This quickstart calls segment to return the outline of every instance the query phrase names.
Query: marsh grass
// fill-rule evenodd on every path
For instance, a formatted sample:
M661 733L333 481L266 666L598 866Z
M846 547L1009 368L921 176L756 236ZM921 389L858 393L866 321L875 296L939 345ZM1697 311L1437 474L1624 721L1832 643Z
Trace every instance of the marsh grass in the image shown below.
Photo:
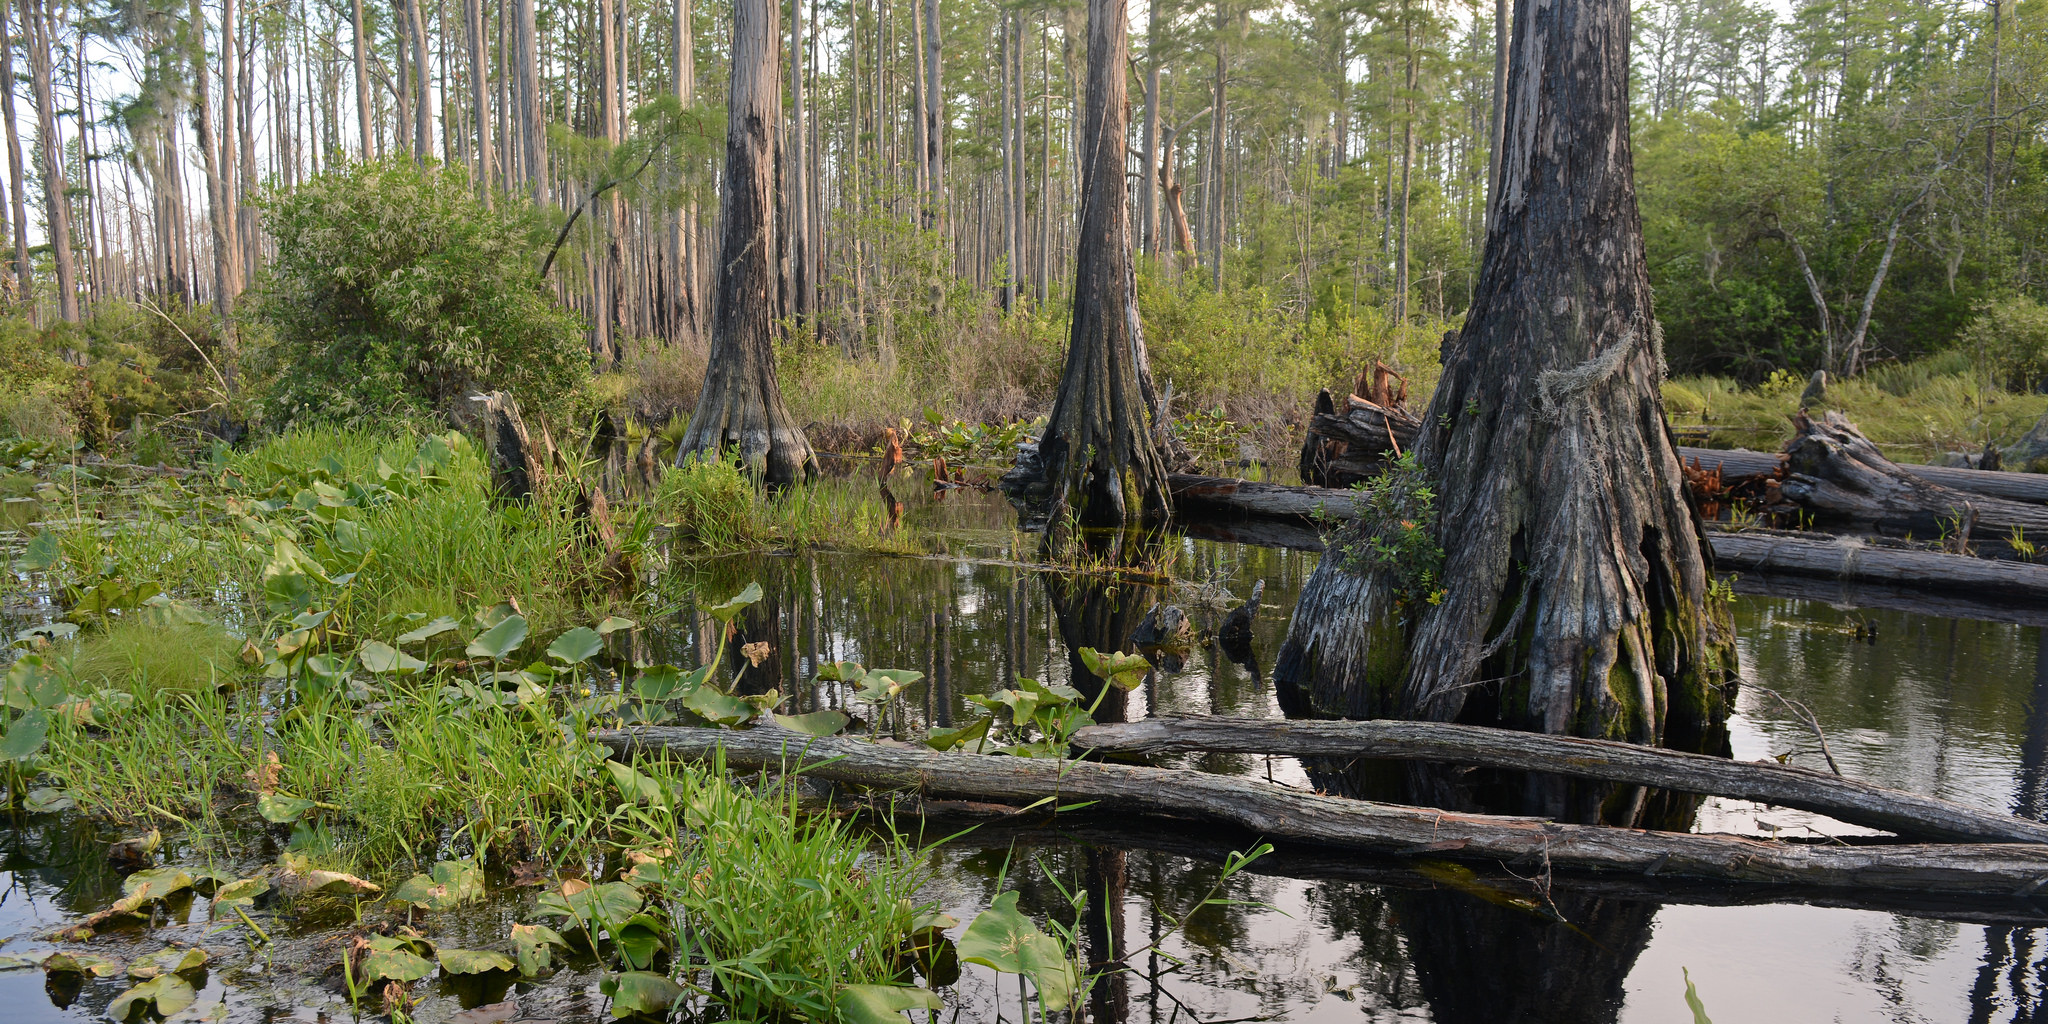
M880 493L869 477L823 477L773 491L763 491L731 461L692 457L665 475L649 502L652 514L665 525L679 555L720 555L760 549L799 550L817 548L903 553L922 551L922 541L909 533L892 529Z
M193 693L230 684L246 673L237 656L243 639L211 623L164 625L128 618L110 621L103 629L82 639L70 664L75 679L84 687L121 689L143 700L159 698L168 693Z

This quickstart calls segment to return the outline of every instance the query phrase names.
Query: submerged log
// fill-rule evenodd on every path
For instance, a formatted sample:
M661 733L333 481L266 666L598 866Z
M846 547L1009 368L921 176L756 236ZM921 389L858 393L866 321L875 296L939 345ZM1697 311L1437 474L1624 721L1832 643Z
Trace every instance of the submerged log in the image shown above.
M1307 721L1278 719L1156 718L1132 723L1090 726L1077 731L1071 744L1075 750L1146 756L1177 752L1245 753L1444 762L1541 772L1756 801L1820 813L1853 824L1923 838L1954 841L2048 843L2048 824L1774 762L1747 762L1626 743L1539 734L1459 724L1392 720L1354 721Z
M679 727L641 727L592 734L618 757L665 756L699 762L721 756L732 769L790 771L849 785L964 797L1022 805L1047 799L1095 801L1096 808L1188 818L1239 827L1270 841L1293 841L1394 855L1523 864L1533 867L1838 888L1940 893L2022 893L2048 886L2048 845L1990 844L1827 846L1734 837L1559 824L1536 818L1471 814L1318 795L1255 780L1157 768L926 751L843 738L819 739L770 726L741 731Z
M1896 464L1897 470L1927 483L1959 491L2036 504L2048 504L2048 474L1966 469L1930 465ZM1784 462L1784 453L1755 451L1744 449L1712 449L1680 447L1678 453L1681 460L1690 463L1696 460L1706 469L1721 468L1724 478L1767 475Z
M1839 413L1829 412L1817 419L1801 414L1794 418L1795 435L1786 450L1787 476L1780 489L1784 497L1822 517L1886 529L1910 531L1924 537L1968 532L1968 525L2002 534L2015 528L2048 535L2048 508L1986 495L1961 492L1929 482L1893 463Z

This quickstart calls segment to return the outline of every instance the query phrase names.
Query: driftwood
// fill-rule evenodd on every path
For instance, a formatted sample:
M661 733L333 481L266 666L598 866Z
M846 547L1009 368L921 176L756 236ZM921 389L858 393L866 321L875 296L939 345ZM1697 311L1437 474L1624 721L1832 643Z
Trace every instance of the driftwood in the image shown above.
M1711 531L1707 535L1719 571L1768 572L1848 582L1875 583L1983 598L2048 601L2048 565L1974 558L1966 555L1876 547L1847 538L1764 535ZM1295 487L1220 478L1177 475L1170 478L1176 501L1191 507L1240 515L1306 522L1351 519L1355 514L1353 492L1331 488ZM1306 538L1291 537L1297 547Z
M1533 771L1756 801L1824 814L1845 822L1916 837L1951 841L2048 843L2048 824L1882 787L1823 772L1768 762L1745 762L1634 744L1446 723L1392 720L1346 721L1204 718L1157 718L1131 723L1092 726L1079 730L1073 739L1074 750L1147 756L1181 751L1429 761Z
M664 756L700 761L722 756L728 766L745 770L793 770L838 783L1015 804L1043 801L1093 801L1097 809L1175 816L1242 828L1262 838L1403 856L1505 863L1557 869L1905 892L2029 894L2048 885L2048 845L2025 844L1823 846L1733 837L1558 824L1535 818L1479 815L1324 796L1253 780L1157 768L924 751L845 738L817 739L771 726L739 731L675 727L641 727L593 734L619 757Z
M479 405L476 413L481 443L491 470L494 490L499 499L517 501L531 497L541 478L541 462L515 399L507 392L493 391L486 394L472 395L470 401Z
M1327 390L1319 394L1305 438L1298 470L1304 481L1321 486L1343 487L1373 477L1385 468L1389 460L1410 451L1420 433L1421 422L1385 392L1384 380L1376 386L1385 401L1347 395L1341 408Z
M1770 534L1710 532L1708 537L1714 552L1716 570L1727 572L1784 574L1847 582L1889 585L1977 598L2048 603L2048 568L2037 564L1989 559L1932 551L1879 547L1848 538L1822 539Z

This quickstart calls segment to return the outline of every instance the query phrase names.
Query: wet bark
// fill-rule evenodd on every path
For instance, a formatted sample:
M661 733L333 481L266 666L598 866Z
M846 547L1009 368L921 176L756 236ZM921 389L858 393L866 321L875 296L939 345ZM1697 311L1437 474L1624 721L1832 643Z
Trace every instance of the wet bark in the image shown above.
M1462 332L1446 346L1443 376L1423 421L1416 455L1436 492L1437 536L1445 553L1438 594L1404 594L1382 573L1356 571L1342 558L1324 558L1304 590L1275 678L1304 688L1326 712L1455 720L1464 712L1535 730L1685 746L1717 728L1727 711L1722 687L1734 673L1733 627L1724 604L1706 602L1709 561L1665 425L1658 385L1664 370L1646 273L1632 176L1627 99L1629 8L1623 0L1555 4L1521 0L1516 15L1500 179L1479 286Z
M809 777L861 786L1025 805L1045 799L1096 801L1096 810L1168 815L1248 830L1276 842L1292 841L1400 856L1588 871L1867 890L2010 894L2048 875L2048 846L2033 844L1948 844L1826 845L1590 825L1558 824L1541 818L1488 815L1325 796L1252 780L1178 770L914 750L847 738L817 738L768 725L742 731L676 727L645 727L592 733L619 757L670 757L697 762L721 756L732 769L802 770Z
M727 151L721 195L722 234L710 355L700 396L678 454L679 461L694 453L736 453L743 466L773 486L815 477L818 463L801 428L794 422L781 398L772 345L779 290L775 229L780 90L775 57L779 34L779 7L775 0L738 0L733 6L733 59L729 91Z
M1161 524L1170 514L1167 462L1155 433L1156 402L1151 394L1135 294L1125 182L1128 108L1124 70L1128 55L1126 0L1090 0L1082 215L1069 350L1054 406L1036 450L1004 477L1004 489L1032 515L1043 514L1056 523L1069 519L1083 527L1134 528Z
M2035 537L2048 534L2048 508L1980 494L1966 494L1934 483L1891 462L1843 416L1831 411L1816 419L1802 413L1794 418L1795 435L1786 447L1786 477L1780 486L1782 495L1826 520L1908 532L1924 539L1950 535L1971 525L1992 535L2006 534L2016 527Z
M1134 723L1085 727L1072 737L1075 751L1146 756L1185 751L1275 754L1327 758L1360 758L1464 764L1540 772L1698 794L1725 796L1811 811L1853 824L1924 838L1954 841L2048 843L2048 824L1870 784L1828 773L1769 762L1736 762L1724 758L1608 741L1542 735L1444 723L1391 721L1311 722L1266 719L1156 718Z

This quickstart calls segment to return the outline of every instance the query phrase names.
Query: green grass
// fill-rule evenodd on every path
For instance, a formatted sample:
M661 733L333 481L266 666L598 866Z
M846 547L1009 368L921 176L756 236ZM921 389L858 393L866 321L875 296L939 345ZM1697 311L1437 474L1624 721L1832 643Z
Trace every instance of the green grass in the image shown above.
M214 624L161 626L127 617L110 622L104 629L84 637L70 666L80 685L124 690L145 701L170 693L193 693L229 684L247 673L238 656L243 640Z
M1829 381L1825 408L1839 410L1895 461L1918 464L1936 460L1946 451L1979 452L1988 440L2000 446L2012 444L2048 410L2048 395L2024 395L1983 387L1965 355L1949 352L1908 363L1879 366L1857 378ZM1805 380L1786 376L1745 389L1729 378L1695 376L1670 380L1663 387L1666 410L1673 427L1704 426L1712 428L1710 446L1777 450L1790 435L1789 416L1797 411Z
M765 549L833 548L900 553L920 550L918 539L891 528L878 489L867 475L820 478L773 492L763 492L732 461L691 459L665 474L649 504L654 517L669 528L669 538L677 552L684 555L718 555Z

